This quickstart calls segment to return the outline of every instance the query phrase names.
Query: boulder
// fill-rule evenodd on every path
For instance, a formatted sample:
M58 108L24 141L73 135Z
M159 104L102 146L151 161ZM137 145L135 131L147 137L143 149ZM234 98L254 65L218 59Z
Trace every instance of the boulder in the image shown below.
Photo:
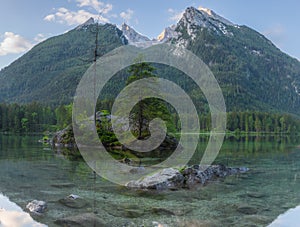
M210 180L221 177L225 177L229 175L237 174L246 172L249 170L248 169L244 167L236 168L227 167L223 165L216 165L206 166L194 165L192 166L187 168L182 171L182 173L185 179L185 186L189 188L194 186L198 184L204 185L205 184Z
M236 174L244 173L248 171L248 168L243 167L239 168L233 168L227 167L223 165L216 165L208 166L192 165L194 166L187 167L179 171L179 170L172 168L167 168L160 171L151 175L145 177L136 181L131 181L126 184L127 187L132 188L147 189L151 189L160 190L169 189L190 188L197 185L205 185L209 181L221 177L225 177L229 175Z
M26 207L31 213L37 214L41 214L45 212L47 208L47 203L43 201L34 200L30 202L29 202Z
M127 187L133 188L150 189L154 189L159 190L177 188L182 186L184 182L184 178L182 174L178 170L171 168L166 168L152 175L148 176L136 181L131 181L126 184Z

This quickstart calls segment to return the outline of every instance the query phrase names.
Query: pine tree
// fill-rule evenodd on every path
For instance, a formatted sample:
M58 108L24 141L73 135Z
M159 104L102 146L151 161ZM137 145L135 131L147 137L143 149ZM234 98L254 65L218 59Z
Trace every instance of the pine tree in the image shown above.
M135 105L130 114L130 120L131 128L133 132L138 139L143 139L146 137L150 136L149 128L149 123L152 119L156 118L160 118L164 120L167 124L168 131L175 131L175 126L173 123L171 115L167 107L167 104L162 100L155 98L150 98L144 99L138 98L141 100ZM135 64L131 65L128 71L130 75L126 82L127 85L135 81L146 78L158 78L154 73L156 69L149 63L143 62L143 58L140 56L135 60ZM149 89L154 89L154 92L158 92L158 88L159 84L154 80L153 84L149 84ZM143 91L140 91L138 95L142 98Z

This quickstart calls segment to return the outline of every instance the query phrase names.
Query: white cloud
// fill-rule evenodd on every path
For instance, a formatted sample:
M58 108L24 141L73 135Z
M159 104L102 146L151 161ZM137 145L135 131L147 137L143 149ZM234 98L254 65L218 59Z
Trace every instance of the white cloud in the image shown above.
M78 3L77 7L91 7L97 11L99 13L106 14L110 11L111 11L113 7L112 4L106 4L97 0L76 0Z
M44 19L44 20L49 21L54 21L55 19L55 15L53 14L49 14L51 15L47 15Z
M54 21L60 23L65 23L69 25L76 25L81 24L85 22L90 18L92 17L95 18L99 18L99 22L106 23L107 23L110 21L106 18L105 18L102 16L99 17L99 15L91 13L85 10L71 11L65 8L59 8L55 14L51 14L46 16L44 19L44 20L49 21Z
M170 15L169 20L172 21L178 22L182 17L184 12L185 11L178 12L178 11L171 8L170 9L169 7L168 12Z
M121 12L120 15L121 18L124 19L125 22L129 22L131 20L134 13L134 11L130 9L128 9L124 12Z
M4 38L0 44L0 56L2 56L10 54L18 54L26 51L32 48L33 46L33 44L29 41L23 37L17 34L15 34L12 32L5 32L4 37Z
M81 8L85 7L85 9L81 9L77 11L72 11L63 7L57 9L55 13L47 15L44 19L46 21L53 22L57 22L62 24L75 25L81 24L88 20L88 19L92 17L99 20L100 23L109 23L109 18L103 16L107 14L112 10L113 7L112 4L107 4L97 0L76 0L77 4L78 7ZM86 8L88 7L92 8L90 9Z
M34 39L35 42L39 43L45 40L46 39L45 35L40 33L40 34L37 35Z

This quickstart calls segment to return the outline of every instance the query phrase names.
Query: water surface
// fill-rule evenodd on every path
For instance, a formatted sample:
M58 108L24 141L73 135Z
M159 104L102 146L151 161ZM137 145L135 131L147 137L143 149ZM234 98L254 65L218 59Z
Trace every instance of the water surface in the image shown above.
M300 204L300 150L297 146L300 142L298 138L266 136L262 137L228 137L225 142L216 161L230 166L245 166L251 169L248 173L229 177L212 182L205 186L189 190L156 192L134 191L113 184L93 174L91 170L84 162L65 159L62 155L55 153L48 147L38 143L39 136L0 135L0 192L24 211L26 211L26 204L34 199L46 201L48 205L48 211L42 216L32 216L36 221L51 226L58 226L53 222L60 218L73 216L78 214L95 212L109 226L157 226L161 224L171 226L200 226L204 224L211 226L266 226L283 213ZM71 194L79 195L88 204L81 208L71 208L61 204L59 200ZM207 141L205 137L200 139L200 145L191 163L199 163ZM0 208L4 205L0 202Z

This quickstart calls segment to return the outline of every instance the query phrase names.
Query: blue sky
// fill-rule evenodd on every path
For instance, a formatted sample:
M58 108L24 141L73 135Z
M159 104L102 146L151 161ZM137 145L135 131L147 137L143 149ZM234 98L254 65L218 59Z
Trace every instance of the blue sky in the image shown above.
M0 68L2 68L15 60L39 42L45 39L55 35L61 34L77 26L90 16L97 15L99 11L103 11L103 16L102 21L120 25L122 22L126 22L141 33L146 35L151 38L156 37L163 29L171 24L174 24L184 9L189 6L210 8L222 16L237 24L246 25L258 31L263 34L282 50L292 56L300 59L300 47L299 43L300 31L300 16L299 12L300 6L300 2L296 0L277 1L269 0L254 0L250 1L232 0L155 0L148 1L136 0L36 0L1 0L0 17Z

